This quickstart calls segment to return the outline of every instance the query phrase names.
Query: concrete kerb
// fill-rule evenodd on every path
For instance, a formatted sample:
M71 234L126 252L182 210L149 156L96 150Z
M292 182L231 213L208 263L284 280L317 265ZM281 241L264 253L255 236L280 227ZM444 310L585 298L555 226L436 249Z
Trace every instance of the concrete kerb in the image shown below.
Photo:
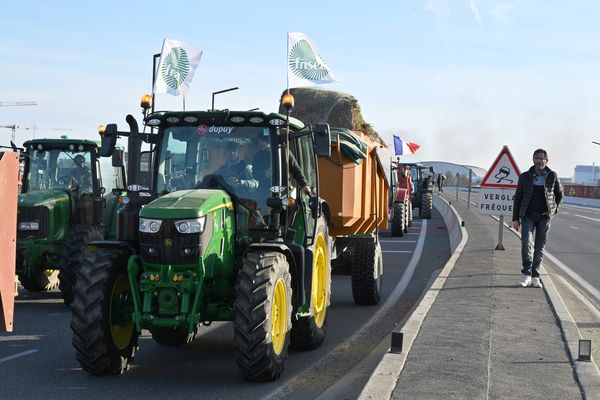
M550 276L542 265L540 269L540 274L542 277L543 287L558 320L565 342L566 347L572 364L574 368L576 377L582 391L585 399L590 400L600 400L600 372L594 362L588 361L581 361L577 360L579 349L578 350L579 340L583 338L575 322L553 282ZM510 231L520 238L522 235L507 224L506 225ZM493 218L499 220L495 215Z
M428 312L461 254L468 240L467 230L462 225L462 220L456 210L447 202L439 196L433 196L433 205L441 214L447 227L450 241L452 255L442 270L431 280L432 284L424 294L408 320L400 329L403 334L402 353L386 353L374 371L358 398L359 400L376 399L390 399L396 383L404 367L408 354L426 316ZM384 340L390 341L389 337Z

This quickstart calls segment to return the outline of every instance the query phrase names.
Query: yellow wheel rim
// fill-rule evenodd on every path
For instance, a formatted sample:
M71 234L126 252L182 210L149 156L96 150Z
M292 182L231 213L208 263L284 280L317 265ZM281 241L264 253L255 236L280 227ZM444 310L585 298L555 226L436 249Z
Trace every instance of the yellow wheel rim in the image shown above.
M45 271L44 269L44 273L48 278L52 278L54 275L58 275L58 270L52 269L46 269Z
M282 279L278 279L275 286L271 311L271 331L272 343L274 352L278 355L282 352L284 345L287 332L288 309L287 307L288 301L285 283Z
M326 317L329 287L329 272L327 266L327 247L326 240L323 234L319 234L315 242L315 247L312 280L311 301L315 323L320 329L323 325Z
M128 280L126 275L120 275L114 283L110 301L110 310L109 314L110 320L110 329L113 341L116 347L120 350L124 350L129 344L134 334L134 325L132 320L130 319L123 323L123 307L126 307L122 295L130 290Z

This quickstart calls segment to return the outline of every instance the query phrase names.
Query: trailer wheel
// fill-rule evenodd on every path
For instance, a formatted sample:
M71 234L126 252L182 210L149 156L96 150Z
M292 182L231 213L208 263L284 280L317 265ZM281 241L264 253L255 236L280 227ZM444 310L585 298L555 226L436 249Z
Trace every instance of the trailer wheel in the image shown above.
M246 379L259 382L270 381L278 378L283 370L288 348L292 309L291 300L292 296L291 281L288 262L283 254L271 251L257 252L247 253L237 279L236 292L234 326L234 340L235 360L242 374Z
M150 329L152 336L153 340L162 345L169 346L177 346L187 344L194 340L197 333L197 326L192 332L188 332L184 327L167 327L165 328L156 328Z
M59 288L65 304L71 304L73 297L73 288L75 284L77 271L81 268L81 259L87 245L90 242L104 239L104 235L102 231L96 227L85 225L75 225L69 229L65 237L60 253L60 264L61 268L58 275L59 283Z
M318 347L323 343L326 333L327 315L327 311L330 304L331 286L331 265L327 225L325 219L319 219L316 237L313 247L313 259L310 312L312 314L308 317L300 317L292 319L292 327L290 335L290 346L297 349L313 349Z
M383 260L380 245L374 241L363 239L358 239L353 248L352 273L352 290L354 302L359 305L374 305L379 303L381 296L381 276L383 272Z
M427 193L423 193L422 198L420 210L420 217L423 219L430 219L432 214L432 193L430 192L425 192Z
M19 274L18 277L21 284L24 288L30 291L36 292L49 291L55 289L59 282L58 279L59 270L42 269L36 268L30 276Z
M138 333L132 320L133 306L130 287L126 270L129 253L120 249L110 249L100 248L94 253L86 252L82 260L82 266L77 275L73 301L71 305L72 315L71 328L73 332L73 345L76 350L76 355L83 369L90 374L99 375L121 374L127 370L133 359L137 344Z
M393 215L391 225L391 235L394 236L400 236L400 237L404 235L405 225L405 203L393 203Z

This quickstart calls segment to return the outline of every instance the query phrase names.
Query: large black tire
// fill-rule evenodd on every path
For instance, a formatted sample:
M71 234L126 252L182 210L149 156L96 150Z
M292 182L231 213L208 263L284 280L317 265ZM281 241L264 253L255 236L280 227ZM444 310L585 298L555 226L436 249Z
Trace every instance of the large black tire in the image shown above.
M76 350L76 356L83 370L94 375L103 375L120 374L126 371L133 359L137 345L138 333L131 318L133 307L131 292L127 275L127 264L129 253L121 249L98 248L94 254L86 252L82 260L82 266L77 275L73 301L71 305L72 315L71 328L73 332L72 343Z
M187 330L181 327L175 327L171 328L167 327L168 328L156 328L150 329L151 334L153 339L158 343L162 345L171 346L177 346L190 343L195 337L197 333L197 326L193 331L188 333Z
M312 247L313 257L310 309L310 316L304 317L292 318L292 328L290 334L290 347L304 350L317 348L322 344L326 336L327 314L328 308L330 304L331 288L331 266L328 231L328 227L324 218L319 218L316 232L315 241Z
M35 269L29 277L23 274L19 274L18 277L21 284L24 288L30 291L37 292L48 291L52 290L57 287L58 283L59 283L58 278L59 270L53 270Z
M393 203L393 215L391 223L391 236L398 236L403 237L405 230L405 208L404 203Z
M430 192L425 192L427 193L423 193L422 198L420 210L420 217L423 219L430 219L432 215L432 193Z
M271 251L257 252L247 253L237 279L236 292L234 326L234 340L235 360L243 376L249 380L259 382L275 380L280 376L284 368L284 363L287 357L292 310L291 300L292 296L291 281L288 262L281 253Z
M87 225L75 225L70 227L64 239L59 257L61 269L58 276L59 282L59 288L65 304L71 304L73 297L73 288L75 284L77 271L81 268L82 257L89 242L104 239L104 234L100 228Z
M374 305L378 304L381 298L381 276L383 272L382 255L380 245L373 240L363 239L357 239L353 247L352 272L352 291L354 302L359 305Z

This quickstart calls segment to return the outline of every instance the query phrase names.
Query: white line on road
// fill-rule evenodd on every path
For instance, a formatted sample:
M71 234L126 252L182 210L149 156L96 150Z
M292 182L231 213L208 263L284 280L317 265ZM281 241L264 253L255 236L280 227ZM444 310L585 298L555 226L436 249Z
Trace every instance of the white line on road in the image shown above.
M385 243L415 243L418 241L414 240L379 240L380 242Z
M573 229L578 230L581 228L573 226L570 225L569 227Z
M12 360L13 359L31 354L32 354L39 351L40 350L35 349L31 350L25 351L11 356L0 358L0 363L1 363Z
M581 286L586 290L600 302L600 291L595 288L585 280L578 274L564 264L554 256L548 252L544 251L545 256L551 260L555 264L570 276Z
M582 218L591 220L600 222L600 219L594 218L589 217L577 214L572 214L578 217L581 217Z

